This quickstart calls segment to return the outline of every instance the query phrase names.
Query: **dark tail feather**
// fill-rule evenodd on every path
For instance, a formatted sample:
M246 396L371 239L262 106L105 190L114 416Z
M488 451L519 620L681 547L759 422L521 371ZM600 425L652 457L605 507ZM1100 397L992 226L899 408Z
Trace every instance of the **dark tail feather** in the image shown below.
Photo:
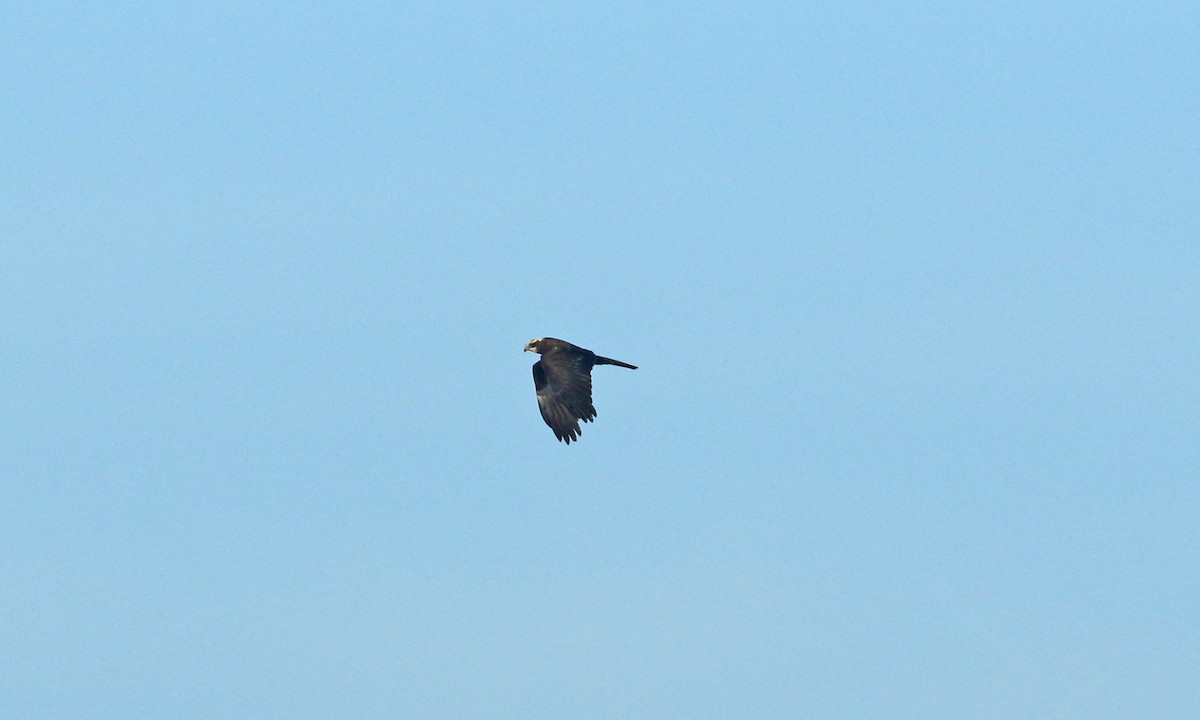
M596 356L595 364L600 365L606 364L609 365L614 365L630 369L637 369L637 366L609 358L600 356Z

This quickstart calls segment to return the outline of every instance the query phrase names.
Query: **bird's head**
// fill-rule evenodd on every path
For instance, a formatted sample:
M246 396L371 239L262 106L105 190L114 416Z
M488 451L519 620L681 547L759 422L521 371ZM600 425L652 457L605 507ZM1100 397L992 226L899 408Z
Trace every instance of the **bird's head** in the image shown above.
M536 338L529 341L524 347L524 351L532 351L536 353L541 353L539 346L543 339L544 338Z

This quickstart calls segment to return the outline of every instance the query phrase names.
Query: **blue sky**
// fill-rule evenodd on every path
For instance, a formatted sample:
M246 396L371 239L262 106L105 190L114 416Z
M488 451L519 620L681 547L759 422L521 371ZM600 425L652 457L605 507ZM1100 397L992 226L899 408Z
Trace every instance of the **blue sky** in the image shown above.
M1200 342L1200 70L1200 13L1193 3L606 3L583 8L561 3L49 3L7 10L0 26L3 261L0 265L0 715L25 718L1068 718L1191 717L1200 713ZM641 366L595 370L596 422L570 447L557 443L536 412L525 341L549 334Z

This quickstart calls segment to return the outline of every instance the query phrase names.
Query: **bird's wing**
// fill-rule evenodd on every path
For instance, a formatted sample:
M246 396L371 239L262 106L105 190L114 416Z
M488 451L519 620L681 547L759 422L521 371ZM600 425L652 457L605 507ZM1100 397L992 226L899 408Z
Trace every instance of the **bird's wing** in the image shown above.
M558 439L569 443L581 434L579 419L589 423L596 415L591 396L591 365L585 356L562 353L553 353L542 357L532 368L540 412L547 425L552 429Z

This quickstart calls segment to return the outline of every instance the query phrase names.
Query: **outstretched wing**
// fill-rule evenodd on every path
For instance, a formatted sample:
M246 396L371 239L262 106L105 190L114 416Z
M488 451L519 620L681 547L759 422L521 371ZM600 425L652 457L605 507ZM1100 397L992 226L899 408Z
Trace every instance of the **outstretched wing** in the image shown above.
M533 366L533 375L540 412L544 420L559 440L568 443L578 438L581 433L579 421L589 422L597 415L592 402L590 370L593 365L586 356L573 353L548 353Z

